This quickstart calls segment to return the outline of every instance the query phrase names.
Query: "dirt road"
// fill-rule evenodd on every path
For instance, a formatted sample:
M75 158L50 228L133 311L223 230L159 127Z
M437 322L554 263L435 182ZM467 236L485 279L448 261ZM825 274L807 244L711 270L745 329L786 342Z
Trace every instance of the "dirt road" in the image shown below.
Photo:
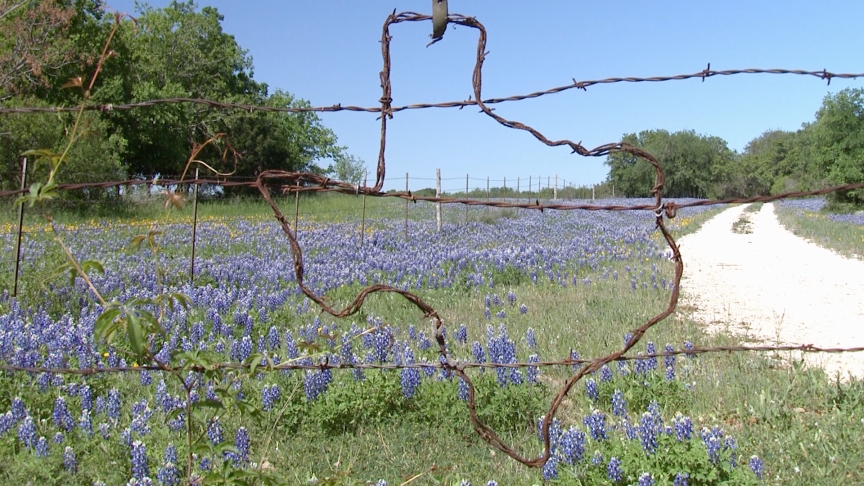
M711 331L726 330L742 337L742 343L781 344L811 344L821 347L843 347L864 346L864 261L848 259L796 236L781 226L775 215L773 204L765 204L759 212L749 213L749 233L733 232L733 227L747 205L730 208L710 220L696 233L683 237L680 241L685 268L682 283L682 303L695 308L694 317L709 326ZM832 378L839 372L843 378L850 374L864 378L864 352L836 354L806 354L805 359L809 365L822 366Z

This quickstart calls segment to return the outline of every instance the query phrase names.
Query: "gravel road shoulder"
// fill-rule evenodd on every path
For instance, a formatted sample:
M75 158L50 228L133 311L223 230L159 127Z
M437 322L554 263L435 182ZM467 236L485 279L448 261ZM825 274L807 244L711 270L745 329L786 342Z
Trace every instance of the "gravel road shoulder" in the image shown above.
M741 338L742 343L756 343L772 345L809 344L820 347L847 347L864 346L864 261L850 259L799 238L781 226L777 220L773 204L766 204L757 212L749 213L750 233L733 232L733 224L738 221L747 205L729 208L705 223L699 231L681 238L681 251L685 267L682 282L682 303L693 309L693 318L707 325L709 332L726 331ZM804 357L809 365L823 367L830 377L834 375L864 377L864 352L835 354L809 353Z

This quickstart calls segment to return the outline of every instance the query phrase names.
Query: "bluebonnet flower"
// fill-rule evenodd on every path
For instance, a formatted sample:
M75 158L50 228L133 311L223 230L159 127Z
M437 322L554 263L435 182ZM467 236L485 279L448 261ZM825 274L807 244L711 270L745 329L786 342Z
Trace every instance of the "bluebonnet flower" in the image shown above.
M762 459L755 455L752 455L749 461L749 466L751 470L756 476L759 479L763 479L764 471L764 464Z
M249 434L246 428L241 426L238 429L235 435L235 447L238 451L238 453L231 453L231 460L235 466L245 467L249 460L249 457L251 441Z
M8 411L4 414L0 414L0 437L1 437L14 426L15 422L13 415L11 411Z
M486 307L484 310L484 315L487 320L491 320L492 314L491 316L491 311L489 307Z
M25 447L30 448L34 447L36 440L36 429L33 420L30 416L26 416L19 424L17 432L18 440L23 443Z
M632 338L632 334L630 333L625 333L624 337L623 338L623 344L626 346Z
M130 428L126 427L121 433L121 442L125 447L131 448L133 444L132 432Z
M24 418L27 414L23 400L19 397L15 397L12 402L11 410L12 417L16 423Z
M604 460L602 453L598 450L595 450L594 454L591 460L591 463L595 465L599 465L603 464Z
M151 373L147 370L142 370L140 373L140 381L139 381L142 386L149 386L152 382L152 378Z
M64 451L63 456L64 460L63 464L66 471L75 474L77 471L77 463L74 451L71 446L67 446Z
M606 426L606 417L604 413L596 409L591 414L583 418L583 422L586 427L588 427L591 438L596 441L599 441L607 439Z
M285 335L285 350L286 356L290 359L295 359L299 357L299 352L292 334L290 330L286 330Z
M332 372L330 368L318 371L306 370L304 385L304 392L308 402L313 400L326 391L329 384L332 380Z
M716 427L712 429L704 427L701 432L701 438L706 447L706 451L710 462L715 464L719 462L719 456L722 444L720 439L723 437L723 431Z
M608 365L604 365L601 367L600 374L601 378L600 379L601 382L607 382L612 381L613 375L612 377L612 372Z
M565 463L572 465L583 459L586 436L584 432L572 426L560 435L558 442L558 449L562 455Z
M499 486L497 482L493 480L491 480L487 482L485 486Z
M413 397L420 383L421 375L420 370L416 368L402 368L400 372L401 378L401 384L403 395L406 399ZM415 364L414 356L411 350L406 345L404 352L404 364Z
M526 305L525 304L521 304L519 307L519 311L521 315L523 315L527 313L528 309Z
M675 429L676 441L686 441L691 439L693 432L693 425L692 421L689 417L683 416L679 411L673 419L673 424Z
M491 307L491 299L489 294L486 294L484 297L484 304L487 308Z
M274 384L270 385L265 385L262 389L262 407L264 411L268 411L272 409L281 396L281 392L278 384Z
M623 480L623 473L620 467L621 461L616 457L612 457L609 462L607 466L607 476L611 482L618 482Z
M462 344L467 344L467 328L465 324L461 324L455 334L456 341Z
M652 370L657 369L658 365L658 360L656 356L651 357L647 358L647 369ZM656 353L656 345L652 342L648 342L646 345L646 354L651 355Z
M574 350L571 350L570 355L570 360L571 360L575 361L580 359L578 351ZM579 370L582 366L582 362L575 362L572 364L572 368L574 372Z
M37 440L35 446L35 452L37 457L45 457L49 455L48 442L44 436L40 436Z
M526 368L527 380L530 383L534 384L538 383L537 378L539 374L539 368L535 366L530 366ZM536 353L528 356L528 363L539 363L539 358Z
M91 435L93 431L92 426L92 421L90 415L89 409L82 409L81 417L79 419L78 424L80 429L84 431L87 435Z
M552 454L543 466L542 469L542 475L544 480L553 480L558 478L558 459Z
M61 444L64 442L65 438L64 434L61 432L56 432L52 440L56 444Z
M83 384L85 385L80 386L78 392L80 399L82 409L93 410L93 397L92 390L89 385Z
M212 462L210 458L206 457L205 457L200 460L199 465L199 469L200 469L204 471L208 471L210 470L212 466Z
M281 339L280 334L278 330L275 326L271 326L268 332L268 337L267 335L269 350L273 351L277 350L281 348Z
M503 305L498 295L497 294L493 294L492 297L492 303L497 306Z
M157 470L157 481L163 486L176 486L180 484L180 472L177 467L175 462L168 461L166 460L165 464Z
M728 450L733 451L730 456L730 465L733 469L737 467L737 460L738 456L734 451L737 450L737 443L733 437L727 436L724 441L725 448Z
M501 318L506 318L506 313L505 309L502 308L499 312L496 313L496 317Z
M457 398L461 400L466 401L469 399L470 391L468 384L460 377L458 377Z
M596 403L599 398L599 391L596 382L590 378L586 380L585 385L586 394L592 401Z
M60 396L55 401L52 417L53 424L63 430L68 432L75 424L73 417L69 411L64 397Z
M639 477L638 482L638 486L652 486L654 485L654 481L650 473L645 472Z
M688 481L689 477L689 473L684 473L678 472L673 481L673 486L690 486Z
M627 415L626 400L622 391L617 389L613 392L612 399L612 411L615 416L623 417Z
M640 441L645 452L649 455L654 453L658 447L657 438L657 426L654 415L652 413L645 411L642 415L638 429Z
M121 406L120 395L119 391L115 388L113 388L108 392L107 408L106 412L108 417L115 420L119 420L120 416L120 410Z
M221 425L218 416L213 418L207 432L208 439L209 439L212 445L217 445L223 442L223 434Z
M512 305L516 303L517 298L515 294L511 289L507 294L506 298L508 302Z
M537 343L534 329L532 328L528 328L526 332L526 342L528 347L533 349L537 347Z
M422 351L426 350L432 347L432 343L431 342L425 335L422 331L420 333L419 331L419 336L418 349Z
M140 441L136 441L132 443L131 454L132 476L137 479L140 480L149 475L149 469L146 454L146 446Z
M668 355L664 357L664 367L667 368L674 367L675 363L675 355ZM664 350L667 352L674 352L675 350L672 344L666 343Z
M689 341L685 341L684 346L685 350L690 351L691 351L695 348L694 347L693 343ZM695 358L695 353L686 353L686 356L691 359Z
M472 344L472 353L475 363L485 363L486 359L483 347L479 342L475 341ZM485 369L481 368L481 372Z

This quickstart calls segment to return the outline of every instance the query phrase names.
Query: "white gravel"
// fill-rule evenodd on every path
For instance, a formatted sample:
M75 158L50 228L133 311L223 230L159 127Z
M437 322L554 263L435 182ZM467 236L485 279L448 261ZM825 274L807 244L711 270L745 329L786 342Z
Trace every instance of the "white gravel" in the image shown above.
M682 282L682 304L692 307L692 317L708 326L710 332L726 331L740 338L742 344L810 344L820 347L851 347L864 346L864 260L846 258L796 236L780 225L776 217L773 204L765 204L758 213L750 213L752 234L740 234L731 230L747 205L727 209L704 224L698 232L680 238L681 252L685 267ZM831 378L840 372L841 378L864 377L864 352L834 354L806 352L804 358L810 366L822 366Z

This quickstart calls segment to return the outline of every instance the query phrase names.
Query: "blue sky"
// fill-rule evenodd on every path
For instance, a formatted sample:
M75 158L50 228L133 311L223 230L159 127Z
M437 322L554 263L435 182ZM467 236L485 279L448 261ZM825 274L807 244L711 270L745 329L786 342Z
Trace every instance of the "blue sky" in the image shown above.
M700 71L710 62L713 70L756 68L823 70L841 73L864 73L864 1L666 1L644 2L573 1L449 0L450 12L476 17L489 31L483 77L483 98L529 93L584 80L612 77L674 75ZM655 83L622 83L569 91L532 100L495 105L497 114L535 127L551 139L572 139L589 148L620 140L623 134L651 129L688 130L725 139L731 148L740 152L751 139L770 129L794 130L814 118L824 96L847 87L864 87L864 79L823 81L812 77L760 74ZM431 13L431 0L391 1L201 0L197 6L213 5L225 16L223 26L253 58L255 79L321 106L334 104L376 106L380 97L379 74L382 65L379 39L383 22L392 10ZM602 158L582 158L563 147L547 148L527 133L503 127L474 108L413 110L397 113L388 124L386 189L404 188L405 172L411 175L411 189L434 186L435 168L441 168L444 191L464 191L466 173L471 177L470 187L484 187L487 176L499 187L504 177L511 188L518 177L524 189L526 179L558 175L560 184L588 185L604 181L608 173ZM475 29L450 26L442 41L426 49L432 22L392 25L392 104L464 100L472 93L471 80L477 36ZM373 169L378 155L380 124L374 114L342 112L320 115L324 124L334 130L343 146ZM109 0L110 7L134 14L132 0ZM163 8L169 1L153 0L149 5Z

